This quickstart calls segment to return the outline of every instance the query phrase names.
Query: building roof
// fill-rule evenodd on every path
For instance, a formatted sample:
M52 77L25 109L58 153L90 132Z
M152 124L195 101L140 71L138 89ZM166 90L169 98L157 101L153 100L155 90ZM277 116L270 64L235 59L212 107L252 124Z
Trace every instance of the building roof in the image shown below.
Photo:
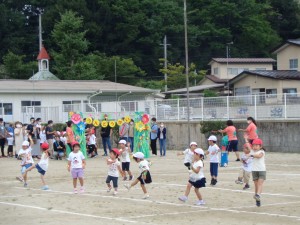
M278 53L290 45L299 46L300 48L300 38L298 39L289 39L283 43L281 44L271 51L273 54L277 54Z
M222 87L225 85L223 84L216 84L212 85L202 85L194 86L189 88L189 92L195 92L204 90L209 89L215 88ZM180 88L182 89L177 89L165 92L163 93L166 94L174 94L185 93L187 92L187 88Z
M232 84L240 80L246 76L251 75L255 76L259 76L272 79L287 80L300 80L300 72L295 70L269 70L253 71L249 70L251 71L244 71L229 81L230 83L231 84Z
M105 93L130 93L128 92L137 93L146 93L150 94L155 93L156 95L159 91L120 83L116 83L104 80L0 80L1 88L0 93L76 93L82 93L91 94L97 92L97 91Z
M59 80L59 78L57 77L49 71L39 71L30 78L28 79L31 80Z
M228 82L228 79L221 79L214 75L205 75L205 79L206 78L214 82L215 83L224 83Z
M44 46L41 48L41 49L37 58L37 60L48 59L49 61L50 58Z
M214 62L223 63L227 63L228 60L228 63L274 63L277 61L271 58L212 58L208 65L210 65Z

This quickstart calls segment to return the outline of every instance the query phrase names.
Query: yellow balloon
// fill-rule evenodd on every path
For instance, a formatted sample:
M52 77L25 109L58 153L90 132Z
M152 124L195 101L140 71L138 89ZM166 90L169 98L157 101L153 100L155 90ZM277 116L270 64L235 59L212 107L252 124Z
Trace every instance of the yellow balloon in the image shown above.
M110 121L109 124L110 127L113 128L115 127L116 123L115 121Z

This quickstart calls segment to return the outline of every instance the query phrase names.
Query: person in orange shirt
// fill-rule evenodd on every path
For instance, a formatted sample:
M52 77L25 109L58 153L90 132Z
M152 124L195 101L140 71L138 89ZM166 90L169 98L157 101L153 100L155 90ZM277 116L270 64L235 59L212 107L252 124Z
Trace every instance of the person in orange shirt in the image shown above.
M67 143L69 147L71 150L72 152L72 143L75 142L75 137L74 133L72 129L73 122L71 120L67 122L66 135L67 133Z
M255 119L252 117L248 117L247 119L248 127L245 129L238 129L238 131L242 131L245 132L248 138L248 141L251 145L253 141L253 140L258 139L257 130L257 125Z
M218 132L222 133L226 133L228 135L228 139L229 141L227 147L227 149L228 153L233 151L234 152L235 152L237 158L236 161L240 161L240 159L238 149L238 142L236 130L235 125L234 127L233 122L232 120L228 120L226 124L227 124L227 127L223 130L218 130Z

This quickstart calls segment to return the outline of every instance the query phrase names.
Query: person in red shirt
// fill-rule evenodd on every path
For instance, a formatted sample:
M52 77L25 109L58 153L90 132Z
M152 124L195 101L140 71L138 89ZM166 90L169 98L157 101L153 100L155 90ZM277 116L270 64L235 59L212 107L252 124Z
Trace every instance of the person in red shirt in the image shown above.
M237 158L236 161L240 161L240 159L238 149L238 140L236 131L237 131L234 125L232 120L228 120L226 124L227 124L227 127L223 130L218 130L218 132L222 133L226 133L228 135L228 139L229 141L227 147L227 149L228 153L233 151L234 152L235 152Z
M242 131L245 132L248 138L248 141L251 145L253 141L253 140L258 139L257 129L257 125L255 119L252 117L248 117L247 119L248 127L245 129L238 129L238 131Z

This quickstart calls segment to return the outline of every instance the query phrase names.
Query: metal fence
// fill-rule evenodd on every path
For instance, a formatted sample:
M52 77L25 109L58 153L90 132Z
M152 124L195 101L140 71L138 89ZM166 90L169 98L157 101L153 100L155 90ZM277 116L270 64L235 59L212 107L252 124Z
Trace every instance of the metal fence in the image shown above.
M262 94L258 95L234 96L190 98L190 119L194 121L211 120L240 120L251 116L258 120L275 120L273 119L289 120L300 119L300 94ZM68 111L79 111L83 113L84 117L88 117L103 118L104 113L108 115L110 119L118 119L126 115L133 116L135 111L141 111L147 113L161 121L186 121L188 117L187 114L187 99L169 99L163 100L158 100L131 101L111 102L99 102L90 104L86 103L67 105L63 105L59 107L35 107L27 108L25 115L27 120L32 109L36 118L38 114L45 122L48 119L52 119L58 122L65 122L68 118ZM37 109L40 110L39 114Z

